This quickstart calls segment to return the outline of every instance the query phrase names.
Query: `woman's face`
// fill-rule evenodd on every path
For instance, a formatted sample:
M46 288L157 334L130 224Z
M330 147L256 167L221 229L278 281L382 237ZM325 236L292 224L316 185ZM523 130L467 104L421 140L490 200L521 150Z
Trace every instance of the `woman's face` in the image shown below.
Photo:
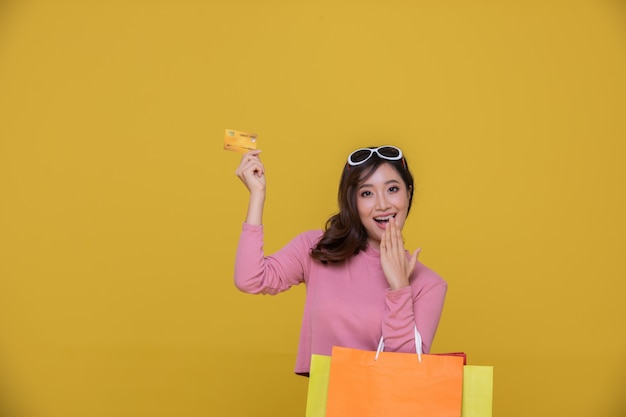
M379 249L382 235L391 217L395 217L397 225L401 230L404 225L408 213L410 190L394 167L386 162L378 167L370 177L360 182L357 188L356 202L360 219L368 234L368 244L374 248Z

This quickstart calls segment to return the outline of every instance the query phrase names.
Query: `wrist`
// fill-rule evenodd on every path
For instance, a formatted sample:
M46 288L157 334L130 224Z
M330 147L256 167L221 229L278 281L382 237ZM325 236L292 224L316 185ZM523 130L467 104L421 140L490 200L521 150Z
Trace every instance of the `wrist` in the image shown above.
M246 219L246 223L257 225L262 225L262 220L264 205L265 197L265 193L251 193L248 208Z
M405 285L407 286L401 286L397 288L394 289L394 288L390 286L387 290L387 293L393 296L394 297L404 297L406 293L407 294L411 294L412 290L410 285Z
M408 287L409 285L408 279L407 281L389 283L390 285L389 289L392 291L396 291L405 287Z

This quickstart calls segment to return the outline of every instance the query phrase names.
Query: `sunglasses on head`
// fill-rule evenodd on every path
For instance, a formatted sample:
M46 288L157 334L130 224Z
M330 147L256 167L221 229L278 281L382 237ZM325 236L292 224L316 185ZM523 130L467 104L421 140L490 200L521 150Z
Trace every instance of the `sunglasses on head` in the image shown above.
M348 156L348 164L351 166L356 166L362 164L371 158L372 154L376 154L379 158L393 161L402 159L403 157L402 151L398 148L394 146L387 145L374 148L361 148L354 151Z

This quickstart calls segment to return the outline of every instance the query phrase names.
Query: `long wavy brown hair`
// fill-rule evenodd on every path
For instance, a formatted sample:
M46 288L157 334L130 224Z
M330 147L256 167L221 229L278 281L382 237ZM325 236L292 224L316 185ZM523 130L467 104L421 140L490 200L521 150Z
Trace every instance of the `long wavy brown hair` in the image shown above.
M324 233L316 245L311 250L310 256L323 263L336 263L341 262L358 253L366 248L368 235L360 220L357 207L357 195L358 185L368 178L383 164L389 164L399 173L409 191L409 204L408 208L410 212L414 189L414 181L405 158L394 161L380 158L375 152L366 162L356 166L350 166L347 162L344 167L339 185L338 196L339 211L327 220Z

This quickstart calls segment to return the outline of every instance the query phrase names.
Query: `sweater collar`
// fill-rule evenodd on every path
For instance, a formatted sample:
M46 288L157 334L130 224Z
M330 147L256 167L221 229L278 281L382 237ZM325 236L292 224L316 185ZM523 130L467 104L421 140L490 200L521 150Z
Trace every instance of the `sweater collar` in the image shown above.
M364 253L370 257L378 259L380 259L380 250L376 248L375 248L368 244L366 247L366 250L365 248Z

